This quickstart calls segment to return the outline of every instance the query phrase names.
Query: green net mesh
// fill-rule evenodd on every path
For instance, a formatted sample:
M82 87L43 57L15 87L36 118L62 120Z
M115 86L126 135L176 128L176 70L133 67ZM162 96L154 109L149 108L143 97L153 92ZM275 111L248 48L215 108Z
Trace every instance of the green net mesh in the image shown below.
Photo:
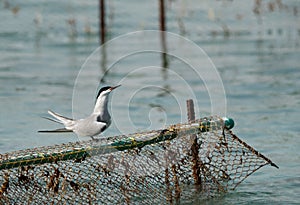
M162 204L170 204L189 201L193 198L201 198L212 197L236 188L245 178L260 168L268 164L277 167L274 163L241 140L226 127L223 119L218 117L196 119L194 123L173 125L166 129L142 133L131 134L127 136L119 136L102 139L43 147L13 152L0 155L0 202L6 204L39 204L43 203L54 204L141 204L145 203Z

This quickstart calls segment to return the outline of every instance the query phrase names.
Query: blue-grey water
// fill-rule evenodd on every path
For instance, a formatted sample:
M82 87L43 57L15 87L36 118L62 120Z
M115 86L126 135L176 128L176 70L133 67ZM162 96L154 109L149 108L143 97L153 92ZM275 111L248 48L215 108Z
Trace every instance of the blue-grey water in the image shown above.
M168 55L168 69L162 69L163 61L160 53L155 51L160 47L158 36L149 37L137 36L133 38L117 40L117 42L97 51L99 45L98 30L98 6L96 1L13 1L1 0L0 5L0 153L39 146L49 145L78 140L75 135L39 135L36 130L55 128L59 126L41 118L49 108L68 116L80 117L91 112L99 80L104 76L103 71L105 67L111 69L104 78L104 84L123 84L112 94L113 124L103 135L108 136L150 129L157 129L169 124L186 121L185 99L192 98L196 101L197 118L211 114L210 91L216 94L215 101L217 105L216 111L234 118L236 125L233 131L242 139L276 163L281 168L264 167L248 178L235 190L219 198L206 201L207 204L300 204L300 156L299 152L300 76L300 2L296 0L292 1L261 1L261 5L255 5L255 1L244 2L234 1L167 1L167 30L186 39L167 43L167 53L178 51L176 56ZM115 0L107 2L107 19L108 39L113 39L128 33L141 30L155 30L159 28L158 13L158 5L156 1L141 2L137 1L124 2ZM220 83L214 74L206 87L203 81L184 59L188 58L199 63L197 69L200 73L206 68L213 68L207 56L215 66L224 86L227 105L224 113L222 92L219 93ZM184 45L189 40L204 50L196 53ZM133 53L142 45L146 51ZM207 73L201 73L202 78Z

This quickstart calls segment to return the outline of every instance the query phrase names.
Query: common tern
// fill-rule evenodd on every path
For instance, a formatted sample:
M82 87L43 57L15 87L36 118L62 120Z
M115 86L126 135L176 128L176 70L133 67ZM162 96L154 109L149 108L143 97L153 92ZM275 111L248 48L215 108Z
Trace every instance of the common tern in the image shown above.
M86 118L77 120L65 117L50 110L47 112L56 119L45 117L47 119L64 125L64 128L61 128L53 130L42 130L37 132L46 133L54 133L69 132L73 132L77 134L77 135L81 137L85 136L90 137L94 140L94 136L98 135L108 128L111 123L111 117L108 111L108 106L107 108L109 94L113 90L121 85L111 87L111 86L102 87L98 92L94 109L91 115Z

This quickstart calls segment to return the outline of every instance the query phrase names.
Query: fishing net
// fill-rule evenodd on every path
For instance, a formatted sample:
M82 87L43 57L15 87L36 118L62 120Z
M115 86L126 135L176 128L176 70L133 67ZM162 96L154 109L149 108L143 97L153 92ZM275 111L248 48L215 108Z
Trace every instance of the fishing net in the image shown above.
M23 150L0 155L0 202L6 204L73 204L77 203L86 204L169 204L189 202L194 198L212 197L236 188L248 176L260 168L268 164L277 167L273 162L261 154L234 135L230 129L233 125L233 121L218 117L202 118L191 123L174 125L162 130L112 137L101 139Z

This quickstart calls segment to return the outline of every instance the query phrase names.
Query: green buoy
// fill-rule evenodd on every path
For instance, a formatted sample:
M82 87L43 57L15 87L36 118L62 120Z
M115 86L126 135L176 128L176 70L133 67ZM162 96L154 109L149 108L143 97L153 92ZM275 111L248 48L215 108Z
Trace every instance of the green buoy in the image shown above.
M231 118L224 117L223 120L224 120L224 124L227 129L232 129L234 126L234 120Z

